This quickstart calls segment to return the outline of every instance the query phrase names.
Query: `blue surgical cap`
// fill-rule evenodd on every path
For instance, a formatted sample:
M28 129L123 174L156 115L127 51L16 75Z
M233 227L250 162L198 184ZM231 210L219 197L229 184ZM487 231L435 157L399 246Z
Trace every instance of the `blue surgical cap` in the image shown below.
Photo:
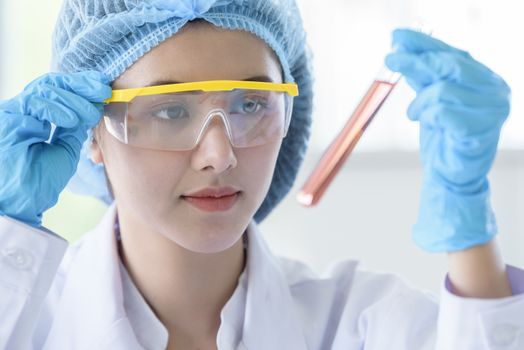
M113 81L142 56L178 31L191 20L202 19L224 29L248 31L266 42L275 52L280 61L286 82L297 82L300 94L294 101L292 117L288 133L282 144L270 188L262 204L253 217L258 222L263 220L291 189L305 154L310 134L312 107L312 86L311 55L296 0L65 0L59 15L53 36L52 70L69 73L86 70L96 70L104 73ZM76 193L94 196L107 204L112 201L103 166L93 163L90 158L91 136L83 147L77 171L68 185L68 189Z

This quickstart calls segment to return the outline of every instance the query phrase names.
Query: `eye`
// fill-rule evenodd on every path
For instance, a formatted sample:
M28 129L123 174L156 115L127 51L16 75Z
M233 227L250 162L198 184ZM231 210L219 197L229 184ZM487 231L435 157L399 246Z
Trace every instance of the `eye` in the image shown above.
M189 116L186 109L183 106L179 105L170 105L172 106L167 106L160 108L158 108L150 113L154 117L166 120L175 120L179 119L188 118Z
M265 109L267 108L267 102L264 98L255 96L253 97L244 97L243 101L241 103L240 107L240 111L234 109L234 112L238 113L249 114L255 114L259 113Z
M263 107L259 101L255 101L251 100L250 101L246 101L243 106L243 110L247 113L255 113L257 112Z

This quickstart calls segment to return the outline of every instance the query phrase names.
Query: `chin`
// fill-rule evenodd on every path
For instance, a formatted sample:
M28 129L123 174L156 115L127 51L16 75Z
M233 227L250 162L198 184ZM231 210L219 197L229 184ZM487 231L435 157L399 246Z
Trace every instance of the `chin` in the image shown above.
M186 250L197 253L210 254L219 253L227 250L234 246L241 239L243 234L248 226L252 216L250 211L244 206L243 208L238 208L227 215L220 215L216 218L211 215L196 215L192 212L177 211L175 215L170 215L168 220L162 225L164 236L168 237L170 240Z
M164 230L163 235L171 241L186 250L197 253L210 254L219 253L230 249L241 238L245 229L236 225L200 225L195 222L184 227L178 227L174 230Z
M226 235L222 235L219 233L214 233L216 234L207 235L200 237L197 239L189 239L182 242L177 243L187 250L197 253L208 254L214 254L223 252L229 249L235 245L242 236L241 233L234 236ZM190 238L196 238L195 236Z

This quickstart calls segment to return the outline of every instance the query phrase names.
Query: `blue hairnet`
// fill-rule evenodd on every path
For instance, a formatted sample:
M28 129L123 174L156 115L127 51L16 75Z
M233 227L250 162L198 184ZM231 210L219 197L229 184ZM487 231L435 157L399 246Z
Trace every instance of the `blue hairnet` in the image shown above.
M286 82L297 82L301 94L295 98L291 123L287 136L283 141L270 188L266 197L253 218L258 222L262 221L277 204L282 200L292 187L306 151L310 133L312 106L312 88L311 53L306 42L306 36L298 8L294 0L65 0L59 15L53 37L53 50L52 67L53 71L72 72L87 70L96 70L104 73L113 81L143 55L177 32L189 21L199 18L226 29L247 31L262 39L273 49L280 61ZM92 195L108 204L112 201L107 185L104 169L90 160L91 136L83 147L77 171L68 185L68 189L76 193Z

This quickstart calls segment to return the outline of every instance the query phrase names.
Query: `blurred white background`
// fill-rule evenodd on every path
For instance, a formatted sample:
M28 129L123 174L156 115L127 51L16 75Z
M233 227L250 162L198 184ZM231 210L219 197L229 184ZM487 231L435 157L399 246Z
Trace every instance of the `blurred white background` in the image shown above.
M295 186L286 199L261 226L275 253L304 260L320 273L332 262L346 258L361 259L368 268L391 271L403 275L417 285L437 291L446 269L445 256L424 253L412 244L410 237L411 226L416 218L421 173L418 161L418 128L405 117L406 108L414 95L406 84L400 83L362 139L356 150L317 208L307 209L300 207L295 199L298 190L332 139L336 135L382 65L385 54L389 51L391 30L422 20L433 29L433 35L467 51L507 80L513 91L513 102L511 115L503 131L498 158L491 174L493 201L500 228L500 240L508 263L524 266L524 203L524 52L521 48L520 16L524 11L524 4L517 0L490 1L486 0L322 0L299 0L310 44L315 55L316 97L311 145ZM49 70L51 33L62 0L0 0L0 100L15 95L30 81ZM45 225L72 241L95 225L105 207L96 201L64 192L58 205L45 215Z

